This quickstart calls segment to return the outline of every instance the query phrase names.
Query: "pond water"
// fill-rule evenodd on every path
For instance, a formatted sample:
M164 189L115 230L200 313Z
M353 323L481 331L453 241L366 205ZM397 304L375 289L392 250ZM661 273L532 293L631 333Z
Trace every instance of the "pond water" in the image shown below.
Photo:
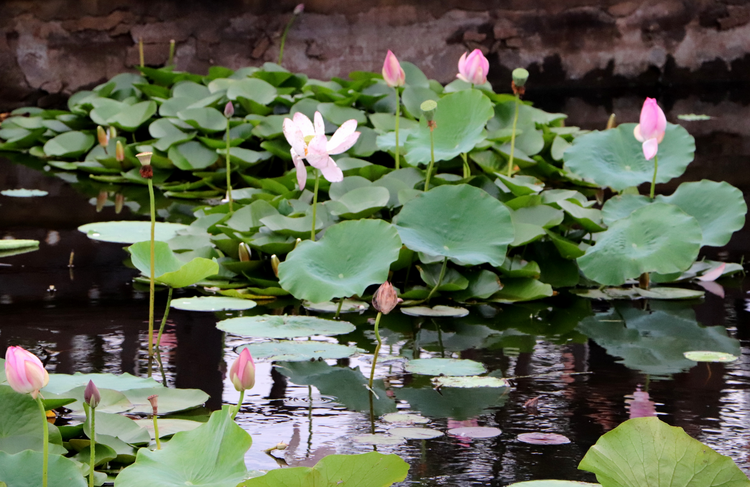
M442 431L461 426L495 426L503 432L490 440L445 435L431 440L408 440L400 445L378 446L378 451L398 454L411 465L405 485L506 485L518 481L549 478L595 481L594 475L577 470L578 462L599 437L633 415L654 410L661 418L733 459L746 473L750 473L750 342L748 280L726 280L699 302L625 302L614 305L561 295L544 301L507 306L473 306L468 317L453 320L406 317L397 310L382 319L384 343L375 376L385 378L387 393L375 401L375 417L372 423L367 391L360 383L357 368L367 377L372 355L364 354L336 362L258 363L256 387L248 393L237 421L254 437L246 459L249 469L272 469L279 465L310 466L327 454L369 452L374 447L351 440L355 435L386 431L394 425L378 419L385 411L417 411L431 420L426 426ZM148 294L131 282L138 272L122 263L128 258L121 245L92 241L76 228L92 221L142 219L143 195L131 187L119 215L112 200L96 212L97 186L81 177L48 174L36 167L0 160L0 188L41 188L50 194L41 198L0 198L0 237L30 238L42 241L39 251L0 259L0 349L19 344L45 358L49 371L145 374ZM245 339L221 333L214 324L225 317L269 313L309 313L291 300L282 300L244 312L213 314L172 310L164 340L164 366L167 383L180 388L200 388L210 395L209 410L239 398L225 373ZM737 170L750 162L750 108L745 94L709 89L704 95L660 100L671 122L680 114L695 113L717 117L704 122L680 122L696 137L697 157L682 180L727 180L746 193L750 192L750 172ZM434 391L427 378L405 372L403 358L460 357L482 362L493 375L514 378L510 390L469 391L460 394ZM545 110L569 113L569 124L589 128L603 128L611 110L623 121L637 120L641 95L536 93L527 96ZM341 315L358 326L355 333L321 340L355 345L372 353L375 341L369 312ZM695 364L684 359L681 352L712 346L741 353L741 359L731 364ZM724 249L710 249L706 258L739 262L750 252L747 226ZM563 434L572 440L568 445L536 446L517 441L518 434L537 431ZM176 222L190 217L190 203L163 201L161 216ZM289 444L288 450L268 455L262 451L282 441ZM676 181L657 188L670 194ZM163 308L165 296L157 295L157 309ZM67 267L74 250L74 267Z

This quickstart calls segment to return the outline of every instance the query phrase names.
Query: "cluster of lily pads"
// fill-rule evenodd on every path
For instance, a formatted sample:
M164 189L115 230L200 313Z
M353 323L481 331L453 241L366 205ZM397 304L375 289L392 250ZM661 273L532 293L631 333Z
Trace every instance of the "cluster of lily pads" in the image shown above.
M48 170L84 173L116 190L143 183L135 153L153 151L154 184L168 197L194 202L193 221L165 237L171 268L199 257L219 264L195 282L224 295L267 300L287 294L314 303L365 295L369 286L393 279L407 305L438 297L455 303L528 301L552 296L556 289L569 288L587 297L612 299L700 297L702 290L668 287L619 287L647 274L655 284L690 280L717 269L695 262L702 247L724 245L744 223L746 205L740 191L725 182L683 182L671 196L640 197L636 186L652 180L654 161L646 161L632 123L593 133L564 125L564 114L547 113L522 102L515 120L516 96L495 93L488 83L476 86L459 79L445 86L426 77L414 64L404 62L405 85L399 93L376 73L354 72L347 79L315 80L273 64L236 70L214 66L206 76L142 66L140 74L122 74L90 91L78 92L69 99L67 111L26 108L14 111L2 124L0 150L22 152L43 160ZM314 220L310 178L304 191L297 187L288 143L282 132L283 121L299 111L311 119L315 111L321 112L327 134L348 120L356 119L360 136L349 152L333 158L345 176L341 182L321 181L322 203ZM655 181L661 184L681 175L694 156L695 142L683 127L669 124L659 145L659 169ZM110 227L131 232L127 223L106 223L81 228L95 238L107 239ZM434 158L436 171L429 191L424 191L425 168ZM434 118L429 125L420 107L427 100L435 100ZM220 200L227 194L227 167L234 206ZM719 274L737 273L741 267L727 264ZM220 110L230 101L235 107L228 119ZM97 127L107 128L107 136L97 144ZM396 150L401 156L401 169L392 168ZM402 103L398 126L395 117L397 99ZM320 241L309 241L312 223ZM124 147L124 156L117 157L117 145Z

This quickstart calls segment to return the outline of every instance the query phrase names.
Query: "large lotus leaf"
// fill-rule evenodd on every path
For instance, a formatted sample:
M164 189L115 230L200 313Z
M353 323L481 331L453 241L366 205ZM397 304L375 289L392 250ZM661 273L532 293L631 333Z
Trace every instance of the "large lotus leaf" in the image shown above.
M189 125L199 129L207 133L213 133L226 130L227 121L223 114L214 108L208 107L201 107L199 108L188 108L177 113L178 117Z
M166 242L154 241L154 250L155 265L154 272L156 280L173 288L179 288L189 286L219 273L219 264L209 259L197 257L188 262L184 262L177 258ZM150 276L151 269L150 262L150 241L143 241L128 247L133 265L145 276Z
M101 398L97 411L109 413L119 413L133 410L133 405L122 392L97 386L100 392ZM66 404L66 408L70 409L74 413L79 415L84 413L84 398L85 386L79 386L64 393L57 396L53 396L49 394L45 396L47 400L53 401L68 398L75 399L72 403Z
M583 487L587 486L592 487L601 486L601 484L574 481L560 480L538 480L534 481L526 481L518 483L510 484L509 487Z
M676 206L663 203L655 203L639 209L626 218L616 221L578 261L581 270L589 278L604 285L621 285L628 279L637 277L646 272L670 273L683 271L689 268L697 256L699 251L702 237L701 228L696 220L682 211Z
M190 141L171 146L168 151L169 159L180 169L190 171L201 169L205 169L215 163L219 156L216 151L208 148L199 141L190 140Z
M490 301L507 303L512 302L530 301L532 300L541 299L552 296L554 292L551 286L536 279L520 277L518 278L510 278L502 280L503 286L500 290L489 297Z
M36 450L41 451L43 442L42 420L38 405L34 399L28 394L22 394L15 391L9 386L0 385L0 432L0 451L12 454L27 450ZM57 427L47 423L49 434L49 450L51 455L64 454L68 451L62 446L62 439ZM4 470L0 469L0 480L3 480L2 475Z
M631 194L622 194L609 199L602 207L602 219L603 223L609 226L616 221L626 218L635 210L652 203L654 201L646 196Z
M750 480L734 463L731 458L720 454L687 434L682 428L671 426L654 417L632 418L603 435L587 453L579 465L580 469L595 473L602 487L745 487L750 485Z
M484 191L469 185L443 185L421 194L406 203L396 219L396 227L403 242L409 249L431 255L447 257L460 265L473 265L487 263L497 267L503 263L508 246L514 239L514 229L508 208Z
M654 160L647 161L643 155L642 144L635 139L633 132L635 124L620 124L617 128L598 132L591 132L576 138L571 146L564 153L565 166L579 176L594 182L599 186L610 187L619 191L629 187L652 181L654 168ZM668 124L663 142L659 143L657 183L663 183L683 174L687 166L694 159L695 145L694 138L682 127L678 125Z
M333 103L320 103L317 108L325 118L335 125L341 125L348 120L355 119L360 124L366 124L368 121L367 116L364 111L349 107L345 107L339 106Z
M408 402L412 410L417 411L423 415L433 418L449 418L459 420L463 420L479 416L486 408L495 407L501 407L505 402L508 396L508 389L502 388L490 388L486 387L469 389L445 387L438 391L431 387L422 388L404 387L394 389L397 399Z
M388 204L390 199L390 193L387 188L376 186L358 188L348 192L334 201L327 203L327 207L332 214L343 219L357 219L366 218L377 212Z
M362 295L368 285L384 283L387 278L390 264L397 260L402 243L395 228L382 220L358 220L339 223L328 228L323 238L316 242L304 241L288 255L286 259L279 267L279 281L282 288L292 293L296 298L316 302L328 301L334 298Z
M237 335L258 338L291 338L304 337L316 335L329 336L349 333L355 330L355 326L348 322L329 320L308 316L294 316L262 315L260 316L252 316L232 318L218 322L216 326L220 330Z
M242 348L248 348L253 356L260 359L266 359L270 361L307 361L319 359L339 359L349 357L362 350L355 347L351 347L339 344L315 341L274 341L276 342L254 343L238 348L237 352L241 352Z
M42 470L43 454L39 451L26 450L16 454L9 454L0 450L0 484L10 487L39 487L42 483ZM48 461L48 487L86 487L87 483L77 465L73 460L59 455L50 455Z
M171 303L172 308L188 311L211 312L230 310L244 310L254 308L257 304L249 299L243 299L230 297L216 296L200 296L196 297L175 299Z
M236 487L314 487L334 486L339 487L387 487L404 480L410 466L396 455L392 454L387 455L376 452L371 452L366 454L352 455L329 455L324 457L313 467L298 467L273 470L262 476L253 478Z
M141 125L147 121L156 113L157 107L156 102L152 101L145 101L131 105L127 105L115 114L107 119L107 124L112 125L124 131L133 132L137 130Z
M270 84L260 79L252 78L246 78L234 82L230 85L227 91L227 97L231 100L235 100L239 98L245 98L261 105L266 105L275 99L277 93L276 89Z
M292 217L288 217L281 214L274 214L260 219L260 222L279 235L297 238L302 238L309 237L313 222L311 214L296 218ZM315 228L316 232L320 230L324 227L325 223L324 219L318 213L318 217L315 222Z
M247 471L244 461L244 456L252 442L250 435L234 422L232 416L232 408L225 406L222 410L213 413L208 422L191 431L176 433L170 441L162 445L161 450L152 451L145 448L139 450L134 464L122 470L115 480L115 487L141 487L145 485L158 485L162 487L183 486L188 485L212 487L234 487L243 480Z
M129 221L111 221L109 222L99 222L83 225L77 228L80 232L86 233L89 238L101 241L117 243L132 244L141 241L150 240L151 225L150 222ZM176 236L178 231L188 229L187 225L175 223L169 223L157 222L155 225L155 240L162 241L167 241Z
M49 157L77 158L87 152L94 144L94 136L86 133L75 131L59 134L45 143L43 149L45 154Z
M434 153L436 161L452 159L462 153L468 153L484 138L482 134L486 123L493 115L492 103L480 90L465 90L449 94L438 101L434 119L436 126L433 133L434 139ZM405 146L407 151L406 156L410 163L428 163L431 159L430 132L426 120L422 119L418 132L408 135Z
M148 444L150 437L148 430L142 427L131 418L118 414L101 413L97 409L95 420L95 428L97 436L102 435L106 435L115 437L129 444ZM90 421L87 420L84 424L84 432L90 439Z
M146 378L136 377L130 374L126 373L116 375L107 373L85 374L79 373L71 374L64 374L56 373L50 375L50 380L48 384L42 391L43 394L49 393L61 395L71 390L81 386L86 386L89 381L93 381L99 388L106 388L121 391L140 388L151 388L159 386L159 383L150 378Z

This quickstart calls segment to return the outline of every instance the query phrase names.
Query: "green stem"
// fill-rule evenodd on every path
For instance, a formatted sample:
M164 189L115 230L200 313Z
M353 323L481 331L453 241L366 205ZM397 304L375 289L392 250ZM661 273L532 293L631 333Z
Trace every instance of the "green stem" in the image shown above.
M150 240L150 280L149 313L148 336L148 353L149 357L148 378L152 375L151 365L153 357L153 342L154 320L155 279L155 216L156 212L155 207L155 201L153 183L153 179L148 179L148 183L150 203L150 215L151 219Z
M344 302L344 298L341 298L338 304L337 310L335 314L334 319L338 319Z
M283 32L280 43L280 49L278 63L280 66L282 63L284 49L286 37L297 15L293 15L287 24Z
M314 243L315 240L316 216L318 195L320 171L317 169L315 169L315 175L314 196L312 210L313 211L312 216L312 222L311 239Z
M48 454L49 436L46 412L40 393L38 391L36 399L43 419L43 455L42 478L42 486L47 487L48 471Z
M94 476L95 454L95 448L96 444L95 439L95 408L89 408L90 414L90 429L91 433L90 440L90 454L89 477L89 487L94 487Z
M396 109L395 130L396 155L395 160L395 168L397 171L400 167L400 157L399 134L400 106L400 98L399 94L398 87L396 87L396 99L397 105Z
M431 160L429 165L427 171L424 190L425 192L429 190L429 185L431 174L434 164L435 160L434 153L434 134L432 128L430 131L430 140L431 156Z
M167 62L167 66L170 66L174 64L175 44L175 40L170 40L170 45L168 61Z
M439 277L438 281L435 287L433 287L425 300L428 303L434 293L440 286L444 277L447 267L447 257L445 257L443 263Z
M654 163L655 165L654 170L653 177L650 190L650 198L654 200L655 187L657 174L658 166L658 156L654 156Z
M507 176L509 179L512 175L512 171L513 165L515 144L517 123L518 119L519 111L519 98L516 94L515 107L515 112L513 124L512 128L511 145L511 149L508 163Z
M465 179L471 176L470 168L469 165L467 155L466 153L461 153L461 156L463 160L463 175L464 179Z
M245 391L243 390L241 391L240 392L240 397L235 409L232 415L232 419L234 419L237 415L241 407L244 400Z
M154 428L155 439L157 450L160 450L161 448L160 436L158 428L157 415L152 413L152 417Z
M229 213L232 214L233 212L233 200L231 184L230 156L230 121L227 117L226 140L226 177L227 195L229 203Z
M369 379L369 387L372 392L372 390L375 370L380 349L382 345L382 341L379 332L379 324L382 314L383 313L379 312L376 318L375 324L374 328L376 337L378 343L375 350L373 360L372 366Z

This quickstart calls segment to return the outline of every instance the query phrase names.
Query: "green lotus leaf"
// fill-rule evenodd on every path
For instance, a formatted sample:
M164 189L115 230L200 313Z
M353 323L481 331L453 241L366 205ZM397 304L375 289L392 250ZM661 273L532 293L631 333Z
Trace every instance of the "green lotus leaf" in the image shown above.
M618 191L647 182L652 182L655 161L647 161L643 155L642 144L636 140L633 134L635 124L630 123L621 125L616 128L599 132L595 131L576 138L564 154L565 165L572 172L603 187L610 187ZM659 144L657 183L664 183L683 174L687 166L694 159L695 145L694 138L682 127L678 125L668 124L663 141Z
M387 423L401 424L399 423L414 424L424 424L429 423L429 419L422 416L418 414L398 412L399 413L390 413L385 415L380 418Z
M532 176L527 176L517 175L509 178L502 174L496 172L497 179L494 183L505 193L510 192L517 197L536 194L541 192L544 188L543 182Z
M404 106L411 115L417 118L421 118L422 116L421 104L428 100L439 101L440 97L439 95L429 88L416 86L406 86L403 91L401 98ZM395 127L390 129L395 131Z
M397 398L402 401L407 401L413 410L419 412L423 415L432 418L451 418L457 420L463 420L477 417L488 408L501 407L507 399L507 389L501 388L443 388L439 392L432 387L420 388L404 387L394 389Z
M537 300L552 296L554 292L551 286L532 278L517 277L513 278L503 279L503 288L488 298L489 301L506 303Z
M71 131L56 136L45 143L43 148L44 152L48 157L77 158L84 154L92 148L94 144L94 136L89 134L77 131Z
M547 123L534 121L539 111L523 103L519 103L518 108L518 119L516 123L516 133L514 161L518 156L519 152L529 160L528 157L539 153L544 147L544 139L541 131L536 129L536 123ZM494 115L487 125L490 138L497 139L499 134L507 133L508 130L512 130L515 116L516 101L511 102L497 103L494 109ZM500 151L509 154L509 144L507 144L507 152L504 150Z
M228 87L227 96L232 101L242 98L252 101L261 105L267 105L275 99L277 95L277 90L270 84L260 79L254 78L245 78L234 82Z
M440 387L469 388L483 387L498 388L506 388L510 387L510 382L505 379L495 377L485 376L449 377L437 377L432 380L433 384Z
M78 230L84 233L91 239L108 242L130 244L150 239L151 222L126 221L111 221L109 222L100 222L92 223L80 226ZM155 240L161 241L165 242L176 236L179 231L189 228L184 224L156 222L155 227Z
M653 202L648 196L630 194L622 194L609 199L602 207L602 222L610 227L615 221L623 219L629 216L634 211Z
M158 421L159 434L160 438L171 436L178 432L185 431L191 431L199 427L202 423L197 421L169 418L159 418ZM134 421L139 427L147 431L151 439L155 439L155 433L152 419L140 419ZM97 424L97 432L98 430L98 422Z
M486 299L503 288L498 276L494 272L486 270L479 271L467 272L465 274L468 279L468 285L465 290L459 291L451 295L456 301L464 302L471 299Z
M225 406L221 411L214 412L208 422L191 431L176 433L170 441L162 445L162 449L153 451L145 448L139 450L135 463L120 472L115 481L116 487L140 487L144 485L159 485L165 487L173 487L189 485L212 487L234 487L244 479L247 471L243 457L252 443L251 436L235 423L232 417L232 408Z
M154 245L155 279L161 283L173 288L180 288L192 285L203 280L208 277L219 273L219 264L209 259L197 257L187 262L178 259L166 242L156 241ZM150 276L151 269L150 262L150 251L151 245L150 241L143 241L128 247L133 265L145 276Z
M47 191L35 189L8 189L0 191L3 196L12 197L39 197L48 195Z
M453 268L448 268L444 274L437 291L458 291L465 290L469 284L469 280ZM429 287L433 288L437 286L442 268L442 264L423 264L417 266L423 280Z
M227 121L223 114L214 108L208 107L202 107L200 108L187 108L178 112L177 116L189 125L199 129L207 133L214 133L226 130Z
M96 410L105 413L119 413L131 411L134 406L123 392L102 387L97 386L100 392L101 401ZM76 414L82 415L84 412L84 398L85 386L79 386L59 395L62 397L75 399L75 401L65 406ZM52 396L47 396L53 399L58 399Z
M487 369L480 363L475 361L464 359L434 358L428 359L417 359L409 361L405 366L405 370L410 373L433 376L473 376L485 373Z
M407 440L402 437L394 436L386 434L362 434L360 435L356 435L351 438L354 443L373 445L378 445L387 446L398 445L403 443Z
M0 242L0 251L7 251L20 249L24 249L32 247L39 247L39 240L23 239L2 239Z
M328 228L323 238L316 242L304 241L297 246L279 266L279 280L281 287L292 293L296 298L316 302L328 301L337 297L345 297L363 294L368 285L381 284L387 279L390 264L397 260L402 244L394 227L381 220L357 220L339 223Z
M266 359L269 361L286 361L290 362L305 361L322 358L323 359L339 359L349 357L360 351L358 348L332 343L313 341L274 341L276 342L256 343L252 343L237 349L238 354L244 348L248 348L253 356L257 359Z
M40 412L37 402L28 394L22 394L15 391L9 386L0 384L0 408L3 412L0 416L0 454L6 453L12 454L27 450L34 450L41 451L43 443ZM49 451L51 455L65 454L67 450L62 446L62 439L58 428L48 423L49 437ZM7 471L0 469L0 480L4 480L3 475Z
M663 203L655 203L636 210L628 217L614 222L607 231L603 233L594 246L589 248L584 255L577 260L581 270L588 278L605 285L621 285L628 279L635 278L646 272L658 272L664 274L683 271L690 267L698 254L702 237L700 226L696 220L682 211L676 206Z
M342 301L330 301L319 303L312 303L308 301L303 301L302 305L307 310L325 313L361 313L369 309L370 305L366 302L355 299L345 299Z
M276 214L261 218L260 222L274 232L282 236L286 236L296 238L302 238L309 237L312 227L313 220L311 214L295 218L285 216L281 214ZM315 222L315 228L316 232L323 229L325 222L318 213L318 217Z
M208 394L198 389L176 389L160 386L148 389L146 388L139 388L123 391L123 392L134 407L129 411L134 414L151 414L153 410L148 398L150 395L158 395L158 411L160 415L196 408L204 404L209 398Z
M39 451L25 450L13 455L0 450L0 482L9 487L37 487L42 485L42 470L43 454ZM86 487L87 483L77 465L73 460L59 455L50 455L48 462L48 487Z
M558 202L557 203L559 207L584 229L590 232L600 232L606 229L606 227L602 225L602 214L601 210L589 208L585 208L577 204L576 200L569 201L563 200Z
M391 196L389 191L385 188L376 186L370 187L363 187L352 190L332 201L327 204L329 211L334 215L344 219L358 219L367 218L388 205Z
M207 168L216 162L219 157L216 151L208 148L205 145L198 141L191 140L177 145L173 145L169 148L168 153L169 159L180 169L190 171Z
M44 394L48 393L62 395L78 387L85 386L92 380L99 388L104 388L116 390L127 390L139 388L151 388L156 387L160 384L151 378L146 378L136 377L128 373L118 374L99 373L91 374L76 373L71 375L67 374L56 373L50 375L50 380L47 386L41 390Z
M670 426L655 417L633 418L603 435L587 453L579 465L580 469L595 473L603 487L641 487L645 486L664 487L686 487L690 486L713 487L737 487L750 485L750 480L734 463L731 458L718 453L704 444L690 437L682 428Z
M230 227L241 232L254 232L263 225L260 219L270 216L278 214L278 210L265 200L257 200L235 211L225 224Z
M218 322L216 326L220 330L237 335L258 338L290 338L305 337L314 335L329 336L351 333L357 328L349 322L329 320L308 316L292 316L262 315L260 316L252 316L232 318Z
M188 80L182 80L184 81L179 81L172 86L171 95L173 97L181 96L193 98L197 100L204 98L211 94L207 86Z
M151 438L147 429L143 428L131 418L118 414L110 414L101 412L97 409L95 418L97 435L106 435L115 437L129 444L148 444ZM83 426L85 434L90 438L91 433L90 428L90 421L87 420Z
M262 476L253 478L244 482L236 487L275 487L282 486L293 487L316 486L359 487L385 487L404 480L410 466L395 454L386 455L376 452L371 452L366 454L354 455L329 455L324 457L313 467L297 467L272 470Z
M212 312L230 310L244 310L253 308L257 305L253 300L227 297L213 296L203 296L201 297L184 298L176 299L171 301L171 307L177 309L188 311Z
M703 291L690 289L667 287L663 287L652 287L648 289L635 288L635 292L640 296L647 299L668 300L698 299L703 297L704 293Z
M721 352L701 351L689 351L684 353L685 358L698 362L727 363L736 361L740 357L730 354Z
M331 183L329 193L331 200L338 200L348 193L356 189L372 187L373 183L364 177L358 176L349 176L344 178L341 182Z
M107 119L106 124L114 126L124 131L133 132L137 130L141 125L147 121L156 113L157 107L156 102L152 101L144 101L133 105L129 105L125 107L112 116Z
M524 260L521 256L516 255L511 259L507 259L498 269L502 274L504 276L509 278L524 277L538 279L541 273L539 266L536 262Z
M286 115L268 115L262 119L258 125L252 130L252 134L259 138L266 139L275 138L281 136L283 132L283 122L286 118L290 118Z
M493 115L492 102L478 90L466 90L447 95L440 99L435 113L434 120L437 126L434 130L434 155L436 161L450 160L462 153L468 153L480 142L484 139L482 133L487 122ZM427 126L427 122L424 118L420 123L419 130L405 139L406 157L411 164L428 163L431 159L430 130Z
M414 198L406 203L396 219L396 227L403 242L410 249L432 255L446 257L460 265L472 265L488 263L494 266L500 266L504 260L508 244L514 240L514 231L509 210L501 203L482 190L465 184L439 186Z
M345 107L339 106L334 103L319 103L318 108L323 117L335 125L339 126L348 120L355 119L360 124L367 124L368 121L367 116L364 111L349 107Z

